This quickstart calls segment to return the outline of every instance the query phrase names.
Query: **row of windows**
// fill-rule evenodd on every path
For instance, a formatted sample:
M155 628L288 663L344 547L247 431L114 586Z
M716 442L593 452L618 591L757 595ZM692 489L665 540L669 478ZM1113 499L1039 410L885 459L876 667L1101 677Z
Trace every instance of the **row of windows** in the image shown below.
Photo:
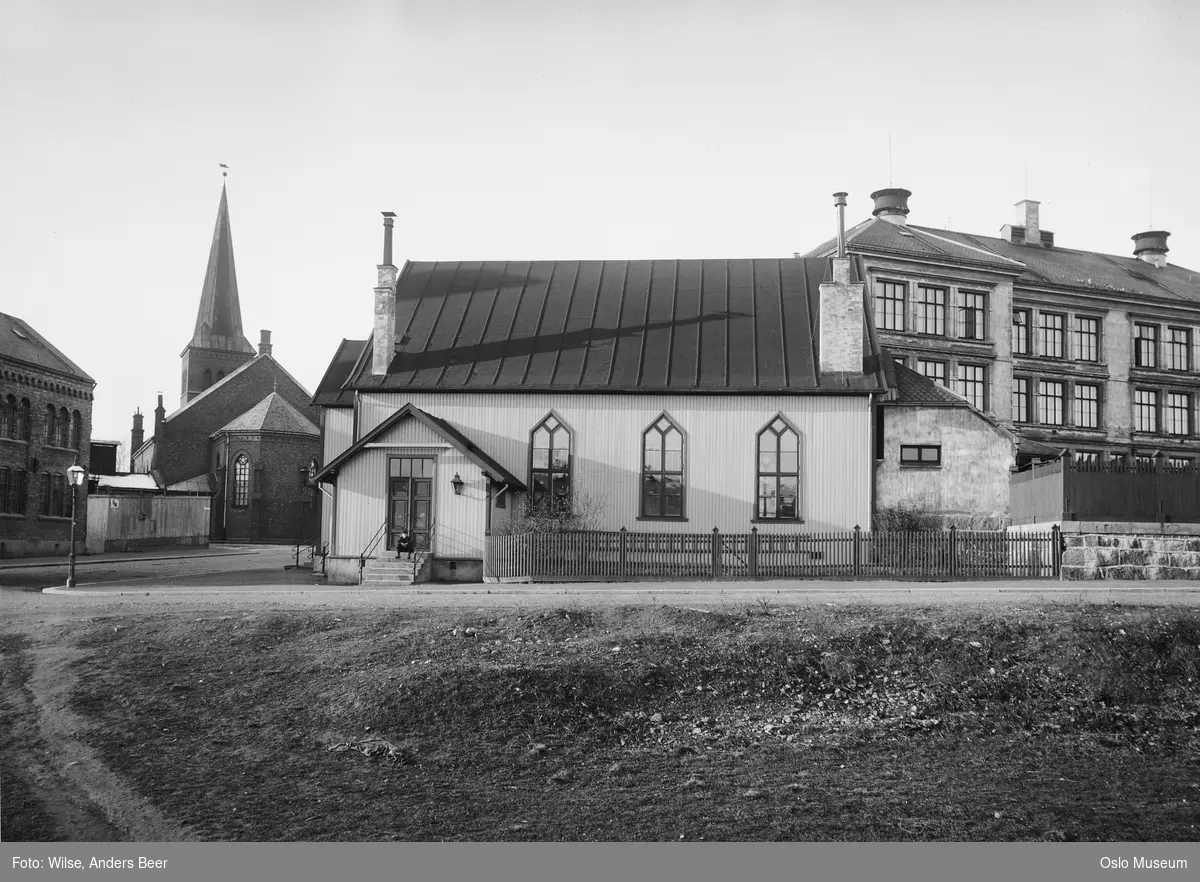
M56 410L52 405L47 405L44 414L44 433L42 437L45 445L79 450L82 438L82 416L78 410L70 412L64 407ZM22 398L19 402L13 395L9 395L0 402L0 437L30 442L32 433L31 407L28 398Z
M1012 350L1015 355L1062 359L1068 358L1068 327L1070 331L1070 356L1079 361L1096 362L1100 361L1100 318L1077 315L1069 318L1066 314L1039 311L1035 315L1030 309L1013 309Z
M1076 450L1072 455L1074 462L1098 465L1108 459L1124 459L1125 454L1111 454L1106 457L1101 451ZM1195 462L1194 458L1183 456L1168 456L1163 459L1163 466L1170 471L1185 471L1193 469ZM1157 465L1158 457L1150 454L1134 454L1131 460L1141 468L1152 468Z
M949 291L945 287L917 284L910 303L907 282L881 281L876 284L875 309L875 321L877 329L905 332L933 336L947 336L947 315L958 315L956 335L959 339L986 340L986 294L981 292L959 291L957 307L949 307Z
M54 474L44 471L40 477L40 486L41 514L56 517L69 517L71 513L72 496L67 476L61 473ZM27 508L26 471L6 468L0 468L0 513L13 514L26 514Z
M682 428L664 412L643 431L641 439L641 476L639 516L643 518L684 518L686 514L686 439ZM759 519L795 520L800 518L800 434L782 415L777 415L756 434L756 512ZM535 512L566 516L571 510L573 469L572 432L556 415L550 414L531 431L531 506Z
M1193 369L1192 356L1192 333L1188 328L1167 327L1160 347L1160 326L1152 324L1138 322L1134 324L1133 335L1133 364L1138 367L1161 369L1176 371L1188 371Z
M1012 391L1012 417L1014 422L1061 426L1068 424L1067 417L1071 417L1070 424L1078 428L1100 429L1101 403L1100 386L1096 384L1078 383L1069 384L1060 380L1037 379L1028 377L1014 377Z

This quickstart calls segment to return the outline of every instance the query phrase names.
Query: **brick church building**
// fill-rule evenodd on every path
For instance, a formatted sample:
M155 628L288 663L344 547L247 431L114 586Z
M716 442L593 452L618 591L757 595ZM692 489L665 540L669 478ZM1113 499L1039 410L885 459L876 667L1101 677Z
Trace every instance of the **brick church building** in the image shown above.
M213 540L291 542L315 539L318 527L318 496L308 476L319 467L320 444L319 413L310 405L311 396L273 356L269 330L263 330L257 348L243 335L227 196L223 186L194 332L182 353L181 403L169 415L159 394L151 435L147 438L140 409L134 416L131 437L131 472L152 474L161 489L211 493L210 535Z

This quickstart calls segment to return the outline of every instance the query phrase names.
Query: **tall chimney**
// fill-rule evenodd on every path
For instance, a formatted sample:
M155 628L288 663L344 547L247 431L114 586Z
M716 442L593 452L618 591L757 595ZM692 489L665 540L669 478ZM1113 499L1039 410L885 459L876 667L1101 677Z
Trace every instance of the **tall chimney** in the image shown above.
M1015 204L1016 211L1015 224L1024 226L1024 245L1042 246L1039 212L1039 201L1025 199Z
M908 198L912 195L911 191L900 188L889 188L876 191L870 194L875 206L872 215L894 224L905 225L909 209L907 203Z
M272 351L271 339L271 330L260 329L260 342L258 348L259 355L270 355Z
M395 214L391 212L382 212L384 219L384 246L383 263L378 266L378 281L375 289L374 308L374 322L372 340L372 375L386 375L394 353L395 323L395 297L398 272L392 261L392 233Z
M131 434L130 465L132 471L132 456L144 444L144 439L143 416L138 408L133 416L133 422Z
M840 191L833 194L835 199L835 206L837 207L838 219L837 257L842 258L846 256L845 241L845 208L847 203L846 198L848 193Z
M1165 267L1167 263L1166 255L1169 249L1166 241L1170 234L1166 231L1144 231L1131 237L1135 244L1134 253L1138 258L1159 268Z
M165 408L163 404L163 399L161 391L157 397L157 405L155 409L155 417L154 436L156 443L161 443L163 432L163 425L165 421Z
M849 373L861 375L863 371L864 297L864 284L852 282L850 276L850 257L839 256L831 259L832 281L822 282L819 289L819 365L821 373Z

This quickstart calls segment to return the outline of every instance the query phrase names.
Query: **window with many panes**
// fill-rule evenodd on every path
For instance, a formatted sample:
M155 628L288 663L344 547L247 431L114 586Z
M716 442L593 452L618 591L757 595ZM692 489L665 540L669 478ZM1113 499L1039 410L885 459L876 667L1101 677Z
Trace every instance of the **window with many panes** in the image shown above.
M1134 399L1134 430L1142 432L1157 432L1157 392L1150 390L1135 390Z
M962 304L960 308L961 322L961 337L966 339L979 340L985 339L986 333L986 295L978 292L961 292Z
M1168 469L1176 471L1186 471L1191 469L1193 464L1193 459L1186 457L1168 457L1167 464Z
M1099 453L1092 451L1080 451L1076 450L1073 455L1074 462L1086 464L1095 464L1099 463Z
M947 384L946 362L923 359L917 359L917 368L919 373L928 378L946 387Z
M235 508L243 508L249 505L251 486L251 466L250 459L245 453L241 453L235 458L233 467L234 475L233 498L232 503Z
M906 285L898 282L880 281L876 287L875 310L875 320L877 329L903 331L905 327L904 317L905 313Z
M1168 328L1166 343L1167 369L1177 371L1189 371L1190 363L1189 355L1191 347L1190 330L1182 328Z
M983 365L973 365L959 364L958 369L958 392L974 406L981 410L985 410L986 370Z
M761 519L796 520L800 518L799 497L800 482L799 433L781 416L776 416L768 425L759 431L757 438L757 517Z
M1099 387L1091 384L1076 384L1074 391L1074 421L1077 428L1099 428Z
M1061 425L1063 421L1064 385L1061 381L1039 380L1037 395L1038 419L1040 423L1051 425Z
M920 334L945 336L945 316L946 288L919 285L915 296L913 310L913 331Z
M643 432L641 518L682 518L684 514L684 440L681 429L664 413Z
M1012 343L1013 355L1028 355L1030 351L1030 314L1028 310L1013 310Z
M1030 400L1030 380L1026 378L1014 378L1012 390L1012 409L1014 422L1030 422L1029 412Z
M571 433L556 415L550 413L531 432L531 485L530 502L533 510L541 514L564 515L569 514L571 509L571 480L572 476Z
M1075 320L1075 358L1080 361L1094 362L1099 360L1099 320L1091 317L1077 316Z
M1064 344L1064 316L1056 313L1039 313L1038 320L1038 355L1050 358L1061 358L1065 357Z
M1157 367L1157 349L1158 327L1154 325L1135 323L1134 328L1134 364L1139 367L1153 368Z
M1165 434L1176 435L1189 435L1190 398L1189 394L1172 392L1166 394L1163 416Z

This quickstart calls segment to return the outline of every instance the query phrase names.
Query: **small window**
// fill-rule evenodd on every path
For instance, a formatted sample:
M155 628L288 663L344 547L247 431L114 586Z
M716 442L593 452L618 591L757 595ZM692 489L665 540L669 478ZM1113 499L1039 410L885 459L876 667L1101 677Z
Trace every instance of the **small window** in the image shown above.
M961 310L961 337L965 339L978 340L984 340L986 336L986 294L974 292L961 292L962 303Z
M1158 326L1139 323L1135 323L1134 328L1134 362L1136 367L1157 368L1157 354Z
M1093 451L1076 450L1073 455L1073 459L1076 464L1097 465L1100 461L1100 453Z
M1079 316L1076 320L1075 356L1078 361L1095 362L1099 360L1099 320L1095 318Z
M203 370L202 381L202 389L206 389L211 386L213 377L211 369L207 368Z
M1028 310L1019 309L1013 311L1012 348L1014 355L1028 355L1030 350L1030 314Z
M907 466L941 467L941 445L900 445L900 465Z
M1012 417L1014 422L1030 422L1030 378L1014 378L1012 390Z

